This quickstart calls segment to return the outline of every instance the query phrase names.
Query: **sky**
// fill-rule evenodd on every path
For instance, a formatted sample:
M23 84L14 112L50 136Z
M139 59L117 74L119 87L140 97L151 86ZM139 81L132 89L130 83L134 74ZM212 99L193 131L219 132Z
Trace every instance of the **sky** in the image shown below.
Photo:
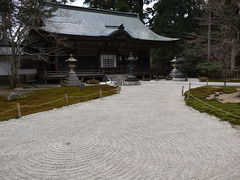
M75 0L75 2L70 4L76 6L82 6L80 7L84 6L87 7L87 6L83 4L84 0ZM149 5L148 6L144 5L144 9L147 7L152 7L154 3L153 3Z
M80 6L84 6L83 2L85 1L83 0L75 0L75 2L73 3L71 3L71 5Z

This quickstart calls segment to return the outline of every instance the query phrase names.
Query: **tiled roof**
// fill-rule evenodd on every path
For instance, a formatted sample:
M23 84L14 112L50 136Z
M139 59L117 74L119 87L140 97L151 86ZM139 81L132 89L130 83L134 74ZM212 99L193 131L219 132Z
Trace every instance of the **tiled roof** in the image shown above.
M131 37L135 39L157 41L174 41L179 39L174 38L170 38L158 35L146 27L141 21L136 14L119 12L89 8L78 7L66 5L57 5L58 9L54 13L55 15L45 21L45 27L42 28L46 31L62 34L72 35L89 36L109 36L113 33L118 30L118 26L123 25L125 30Z

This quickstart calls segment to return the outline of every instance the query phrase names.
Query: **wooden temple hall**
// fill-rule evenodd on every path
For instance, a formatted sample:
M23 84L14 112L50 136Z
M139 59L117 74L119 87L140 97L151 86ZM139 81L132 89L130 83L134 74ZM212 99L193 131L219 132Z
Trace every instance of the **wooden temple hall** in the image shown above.
M97 77L101 77L105 74L127 74L127 62L126 60L132 51L133 56L138 58L136 65L136 75L143 75L150 72L150 49L170 45L178 40L158 35L146 27L139 18L137 14L111 11L89 8L78 7L66 5L47 4L50 6L58 6L54 16L44 21L44 25L42 31L46 34L54 34L59 39L63 41L62 43L55 42L55 45L52 41L49 46L55 46L56 50L49 57L49 62L42 61L42 62L38 64L37 70L40 74L44 73L45 80L54 79L63 79L68 69L66 59L68 59L71 53L77 59L75 71L77 72L80 78Z

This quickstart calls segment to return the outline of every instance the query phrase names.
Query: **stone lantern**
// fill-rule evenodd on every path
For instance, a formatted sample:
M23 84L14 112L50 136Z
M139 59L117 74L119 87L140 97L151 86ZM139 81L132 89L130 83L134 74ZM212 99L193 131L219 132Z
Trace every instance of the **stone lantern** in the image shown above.
M136 66L136 62L138 59L138 57L134 57L132 52L130 52L130 56L125 60L128 61L128 73L127 78L124 82L125 85L139 85L140 83L139 81L134 74L134 69Z
M82 86L83 84L79 79L77 75L74 70L75 66L76 68L75 62L77 62L77 61L73 56L71 53L70 56L67 60L64 60L70 64L68 66L70 70L67 75L65 80L64 81L63 85L68 86Z
M69 74L75 74L74 70L72 69L76 67L76 65L74 63L78 61L72 56L74 55L70 54L70 57L66 60L64 61L69 62L69 66L68 64L69 70L70 68Z
M173 81L186 81L187 78L186 78L184 74L180 72L177 68L177 64L181 62L181 61L180 57L178 60L175 56L174 59L169 62L171 62L174 69L171 71L170 75L173 79Z

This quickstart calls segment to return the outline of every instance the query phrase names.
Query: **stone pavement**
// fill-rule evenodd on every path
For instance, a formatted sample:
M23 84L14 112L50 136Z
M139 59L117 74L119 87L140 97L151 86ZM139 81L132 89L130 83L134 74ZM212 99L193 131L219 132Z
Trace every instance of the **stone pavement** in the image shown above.
M155 179L159 180L215 179L240 180L240 132L225 122L220 122L217 118L200 113L186 106L181 95L182 82L160 82L147 82L135 87L123 87L121 94L49 111L26 116L18 120L12 120L0 123L0 180L32 180L36 179L47 180L100 179L117 180Z

